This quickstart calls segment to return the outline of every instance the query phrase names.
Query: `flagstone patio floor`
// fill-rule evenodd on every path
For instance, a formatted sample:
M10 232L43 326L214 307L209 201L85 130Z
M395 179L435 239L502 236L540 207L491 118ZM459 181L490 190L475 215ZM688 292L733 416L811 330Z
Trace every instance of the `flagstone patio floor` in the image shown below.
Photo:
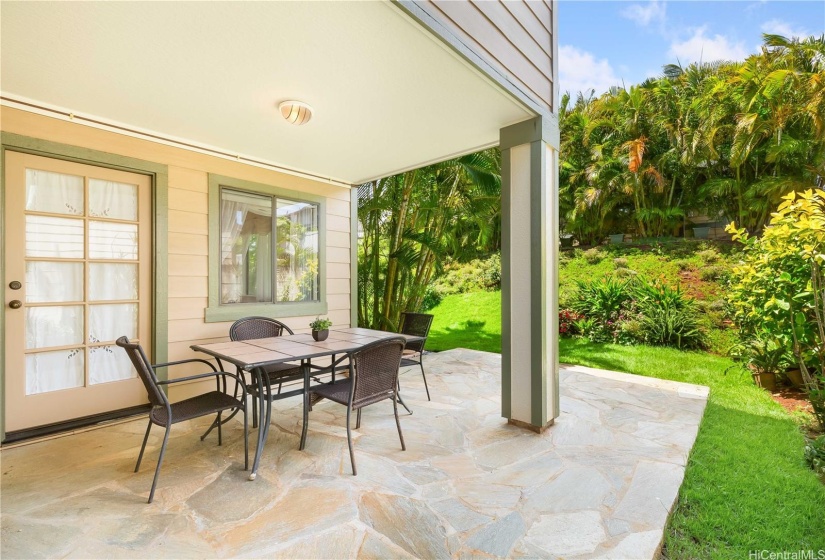
M163 430L155 427L139 474L132 473L145 428L144 418L4 450L0 454L1 558L168 558L257 557L280 558L443 558L492 557L531 558L652 558L658 553L667 517L675 501L708 396L708 388L574 366L564 367L561 373L561 417L542 436L510 425L500 417L500 355L474 351L453 350L425 356L432 401L428 403L417 367L403 370L402 393L415 414L400 416L408 450L401 451L389 401L365 408L361 430L354 431L358 476L351 475L344 428L345 407L322 401L311 414L307 449L299 452L300 398L277 402L257 481L249 482L243 468L242 424L234 421L224 429L222 448L213 433L202 443L199 438L209 419L174 426L153 505L146 502ZM249 432L254 453L255 430Z

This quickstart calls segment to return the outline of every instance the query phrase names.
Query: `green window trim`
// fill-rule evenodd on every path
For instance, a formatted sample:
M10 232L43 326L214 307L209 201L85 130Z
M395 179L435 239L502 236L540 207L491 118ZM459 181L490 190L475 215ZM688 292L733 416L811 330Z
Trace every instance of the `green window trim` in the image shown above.
M326 206L324 197L254 182L209 173L208 180L208 224L209 228L208 255L208 306L205 310L204 316L207 323L232 321L249 316L262 316L277 318L327 314L328 308L326 289ZM220 195L222 187L272 196L276 196L318 204L318 215L319 241L318 254L319 266L320 300L311 302L239 303L221 304L220 298L221 284L221 252Z

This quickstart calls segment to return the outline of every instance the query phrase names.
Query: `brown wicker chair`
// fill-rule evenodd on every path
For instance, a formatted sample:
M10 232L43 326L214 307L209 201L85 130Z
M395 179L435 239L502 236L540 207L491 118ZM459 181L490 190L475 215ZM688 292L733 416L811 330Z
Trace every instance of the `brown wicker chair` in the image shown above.
M423 365L423 351L434 316L430 314L402 312L399 333L422 337L423 341L408 342L405 349L403 358L401 362L402 367L415 365L419 365L424 380L426 393L429 401L431 400Z
M230 328L229 335L232 342L282 336L286 333L291 335L295 333L285 324L277 320L266 317L253 316L240 319L233 323ZM280 394L283 383L304 378L299 364L276 364L265 368L270 380L270 386L278 383L278 394ZM252 397L253 428L257 427L258 419L257 409L259 396L257 386L253 383L246 386L248 392ZM241 370L237 374L242 375Z
M394 337L371 343L348 355L349 359L349 375L347 379L334 383L316 385L309 390L310 403L315 403L324 398L347 406L347 437L353 475L357 475L351 433L351 412L357 410L357 419L356 428L360 428L362 408L369 405L388 399L392 400L394 413L402 450L406 450L398 414L398 372L406 341L401 337ZM306 426L302 434L301 449L305 446Z
M234 374L217 370L213 364L205 360L193 359L151 365L140 344L131 342L125 335L116 340L116 344L124 349L144 384L152 407L149 413L149 421L134 472L138 472L152 425L155 424L166 429L148 501L152 503L172 424L212 414L218 415L213 425L218 426L218 445L222 445L221 415L224 410L243 411L244 421L244 433L245 469L248 470L248 430L246 408L246 392L242 378ZM216 390L171 404L161 386L211 377L216 379ZM159 368L195 362L203 363L211 368L211 372L165 381L158 381L155 371ZM226 380L229 376L236 381L235 393L240 389L242 393L240 400L226 392Z

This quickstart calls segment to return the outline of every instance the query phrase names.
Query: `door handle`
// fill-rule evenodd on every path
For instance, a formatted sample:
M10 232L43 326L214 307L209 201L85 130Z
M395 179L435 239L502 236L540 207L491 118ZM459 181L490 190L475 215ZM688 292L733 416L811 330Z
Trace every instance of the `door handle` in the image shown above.
M21 282L17 281L13 281L9 283L9 287L13 290L17 290L21 289L22 285Z
M13 300L9 302L9 307L13 309L18 309L22 307L22 302L19 300Z

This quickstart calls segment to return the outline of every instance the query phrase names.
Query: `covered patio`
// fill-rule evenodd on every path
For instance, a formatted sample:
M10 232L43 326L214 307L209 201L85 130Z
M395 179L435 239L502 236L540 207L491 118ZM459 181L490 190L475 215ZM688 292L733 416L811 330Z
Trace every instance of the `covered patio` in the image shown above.
M145 425L143 417L2 450L2 554L3 558L65 557L155 558L212 557L340 558L556 557L653 558L658 552L666 520L675 500L706 403L708 388L576 366L561 366L561 414L554 428L539 435L508 424L501 416L501 356L459 349L426 356L432 402L427 401L418 369L402 370L403 395L415 413L401 416L408 451L400 450L390 404L367 407L355 443L360 475L350 476L342 406L321 402L312 413L306 451L298 451L302 404L296 399L278 402L257 481L249 482L243 468L242 424L234 422L224 430L224 448L217 448L214 434L202 443L198 437L210 419L175 426L153 507L145 504L159 445L158 431L152 436L141 473L132 473Z

